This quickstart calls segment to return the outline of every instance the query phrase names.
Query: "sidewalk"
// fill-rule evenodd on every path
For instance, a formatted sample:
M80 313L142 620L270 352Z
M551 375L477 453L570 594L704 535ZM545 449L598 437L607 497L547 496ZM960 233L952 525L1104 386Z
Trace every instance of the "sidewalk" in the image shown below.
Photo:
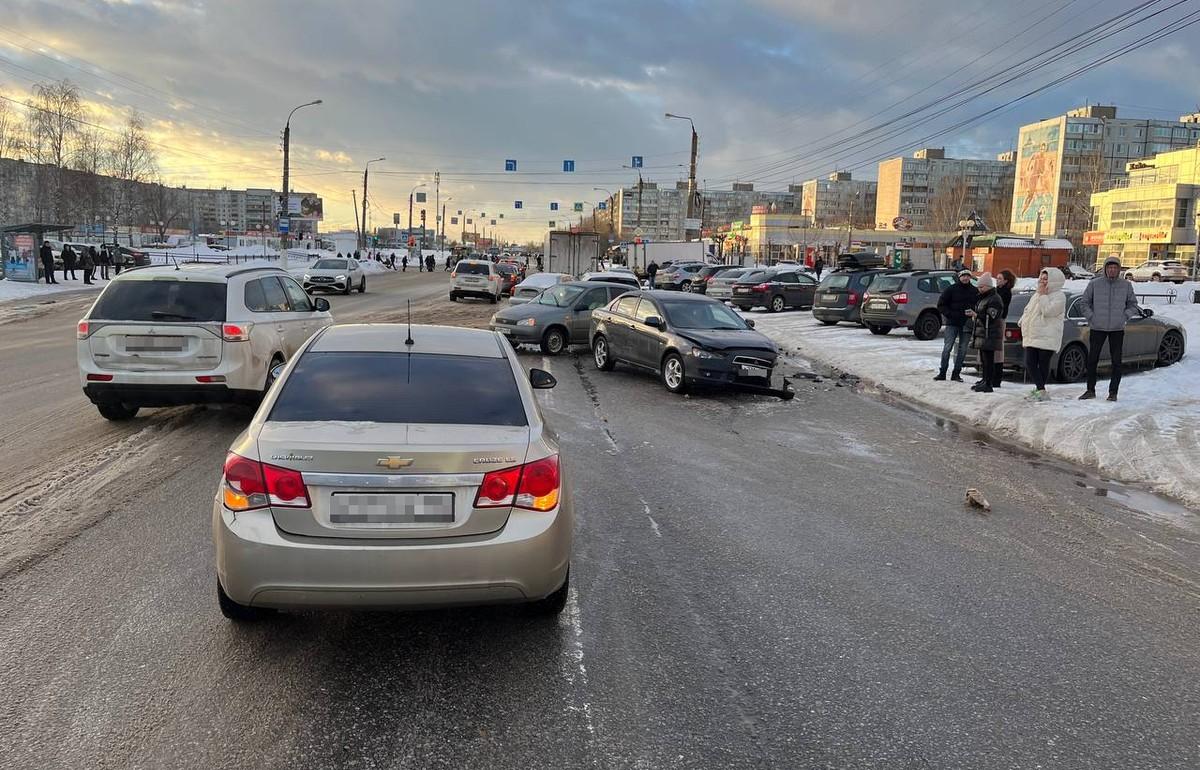
M899 397L975 425L1036 450L1095 467L1113 479L1147 484L1200 510L1200 349L1200 304L1189 304L1197 283L1176 287L1176 305L1153 299L1143 304L1160 316L1179 321L1186 329L1187 345L1184 359L1171 367L1126 371L1118 403L1103 400L1104 382L1099 383L1100 400L1078 402L1084 384L1049 384L1050 403L1030 404L1023 397L1033 388L1008 375L1002 388L991 394L971 392L974 371L964 371L965 384L931 381L939 363L942 339L922 342L902 330L878 337L855 325L821 326L808 311L783 314L752 313L758 329L776 341L785 353L798 353L836 368ZM1158 291L1159 284L1138 284L1138 291Z

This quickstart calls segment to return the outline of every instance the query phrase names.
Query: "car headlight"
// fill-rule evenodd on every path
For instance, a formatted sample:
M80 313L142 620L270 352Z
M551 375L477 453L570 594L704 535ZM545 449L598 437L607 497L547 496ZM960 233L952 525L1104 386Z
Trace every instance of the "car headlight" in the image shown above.
M531 317L532 318L526 318L518 321L516 325L523 326L532 327L536 325L536 319Z
M693 357L704 359L716 359L721 358L724 356L697 347L693 347L690 352Z
M346 280L346 276L344 275L338 275L335 280L342 281Z

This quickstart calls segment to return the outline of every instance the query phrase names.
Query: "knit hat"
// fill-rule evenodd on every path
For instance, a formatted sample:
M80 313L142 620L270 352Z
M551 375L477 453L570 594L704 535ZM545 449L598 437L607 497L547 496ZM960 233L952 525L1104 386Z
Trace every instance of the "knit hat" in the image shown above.
M965 275L969 276L973 276L972 272L968 269L964 268L957 273L958 277Z
M985 272L980 275L977 281L977 285L979 289L991 289L995 287L995 280L990 272Z

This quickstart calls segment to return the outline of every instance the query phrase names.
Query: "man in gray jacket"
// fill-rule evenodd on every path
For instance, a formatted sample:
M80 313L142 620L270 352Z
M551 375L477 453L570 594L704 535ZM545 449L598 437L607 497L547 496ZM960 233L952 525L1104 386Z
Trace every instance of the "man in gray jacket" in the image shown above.
M1104 343L1108 341L1112 366L1109 388L1108 401L1116 401L1122 374L1123 343L1125 326L1130 318L1149 315L1151 311L1143 311L1137 303L1132 284L1120 276L1122 267L1119 257L1111 256L1104 261L1103 274L1090 281L1079 304L1089 326L1088 382L1086 391L1079 398L1083 400L1095 398L1098 362Z

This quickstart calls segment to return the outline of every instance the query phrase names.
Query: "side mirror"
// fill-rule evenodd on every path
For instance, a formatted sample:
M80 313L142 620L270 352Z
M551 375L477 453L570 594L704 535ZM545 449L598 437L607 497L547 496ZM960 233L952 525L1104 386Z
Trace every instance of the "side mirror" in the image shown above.
M557 380L552 374L544 370L534 368L529 370L529 377L531 386L535 389L553 389L557 384Z
M643 322L646 326L662 330L665 326L663 320L657 316L649 316Z
M314 306L314 312L326 312L330 310L331 306L328 300L323 297L316 297L313 302Z
M752 319L743 319L749 328L754 329L755 327L755 321Z

